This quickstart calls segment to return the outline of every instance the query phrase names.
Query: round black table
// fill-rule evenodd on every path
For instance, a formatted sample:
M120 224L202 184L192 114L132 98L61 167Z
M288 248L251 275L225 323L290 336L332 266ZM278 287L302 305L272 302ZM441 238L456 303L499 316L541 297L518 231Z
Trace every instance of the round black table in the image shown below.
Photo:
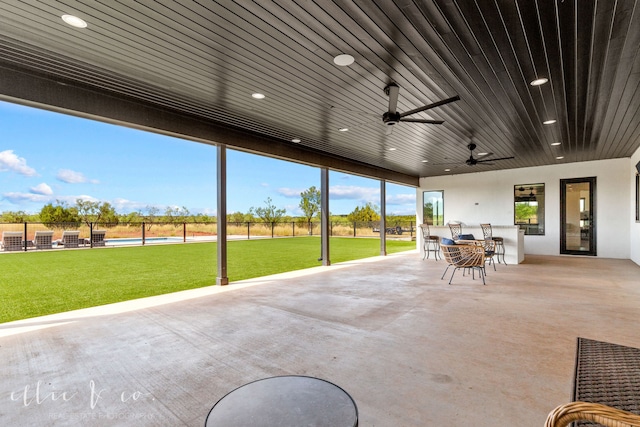
M214 405L206 419L205 427L299 427L303 426L314 427L358 427L358 414L356 404L348 393L334 384L321 379L305 376L278 376L258 380L239 387L223 397Z

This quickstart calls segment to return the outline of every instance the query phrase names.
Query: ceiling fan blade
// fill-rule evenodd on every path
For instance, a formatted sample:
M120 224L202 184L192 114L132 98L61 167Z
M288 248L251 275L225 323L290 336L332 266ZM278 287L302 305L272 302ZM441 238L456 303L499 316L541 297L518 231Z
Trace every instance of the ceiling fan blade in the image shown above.
M443 105L460 100L460 98L457 94L456 96L439 101L413 110L411 110L401 114L400 115L401 118L410 115L424 111Z
M388 110L390 114L395 114L397 109L398 96L399 92L399 86L394 83L390 83L385 89L385 91L389 97L389 106Z
M400 119L400 121L405 122L421 123L430 124L434 124L439 125L444 123L444 121L440 120L436 120L416 119Z
M512 159L516 158L512 156L510 157L496 158L492 159L480 160L475 161L478 163L493 162L493 161L506 160Z

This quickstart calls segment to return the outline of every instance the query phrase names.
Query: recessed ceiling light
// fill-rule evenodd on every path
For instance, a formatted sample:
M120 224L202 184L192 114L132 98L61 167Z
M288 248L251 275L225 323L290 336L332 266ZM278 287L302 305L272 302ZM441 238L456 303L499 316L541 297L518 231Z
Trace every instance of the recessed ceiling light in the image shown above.
M291 141L295 143L297 143L301 142L301 139L299 138L293 138Z
M546 125L547 125L555 123L557 121L554 119L549 119L551 120L547 120L542 123Z
M423 163L427 163L429 161L425 159L425 160L420 161Z
M559 160L563 159L565 157L563 156L557 156L556 159Z
M449 172L447 171L451 171L451 169L445 169L444 171Z
M348 54L342 54L335 56L333 61L336 65L343 66L347 66L351 65L354 61L354 57Z
M265 97L265 95L261 93L253 93L252 96L253 98L258 99L264 99Z
M480 152L482 153L477 153L478 156L484 156L490 154L486 152Z
M61 17L63 21L69 25L70 25L77 28L85 28L87 27L87 23L85 21L78 17L71 15L66 14Z
M530 85L535 86L539 86L544 84L548 82L548 79L543 77L542 78L538 78L530 82Z
M389 151L393 151L398 150L396 148L392 147L387 150Z
M345 127L337 129L341 132L347 132L349 129Z
M561 142L554 142L549 145L553 146L557 146L561 145Z

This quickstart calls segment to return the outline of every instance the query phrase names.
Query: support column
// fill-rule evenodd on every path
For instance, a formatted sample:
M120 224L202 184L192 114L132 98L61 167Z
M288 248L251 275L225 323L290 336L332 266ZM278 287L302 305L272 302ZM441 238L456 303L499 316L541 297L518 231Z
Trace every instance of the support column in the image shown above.
M329 248L330 226L329 195L329 170L326 168L321 168L321 251L322 263L325 267L330 265L330 252Z
M380 256L387 256L386 245L386 181L381 179L380 184L380 218Z
M217 232L217 272L216 285L227 285L229 281L227 273L227 224L226 220L227 214L227 197L226 158L226 146L218 143L217 148Z

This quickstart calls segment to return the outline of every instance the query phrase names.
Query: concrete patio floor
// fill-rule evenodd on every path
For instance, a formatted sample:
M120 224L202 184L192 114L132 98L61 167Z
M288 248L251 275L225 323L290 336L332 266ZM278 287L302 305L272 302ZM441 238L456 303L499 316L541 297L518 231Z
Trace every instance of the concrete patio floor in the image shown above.
M278 375L308 375L328 380L348 391L358 405L360 426L542 426L549 411L570 400L577 336L639 348L640 267L630 261L573 257L527 256L524 264L489 269L486 284L457 272L452 285L441 279L445 261L422 260L416 251L234 283L226 287L212 287L0 325L0 424L8 426L203 426L212 404L231 390L253 380Z

